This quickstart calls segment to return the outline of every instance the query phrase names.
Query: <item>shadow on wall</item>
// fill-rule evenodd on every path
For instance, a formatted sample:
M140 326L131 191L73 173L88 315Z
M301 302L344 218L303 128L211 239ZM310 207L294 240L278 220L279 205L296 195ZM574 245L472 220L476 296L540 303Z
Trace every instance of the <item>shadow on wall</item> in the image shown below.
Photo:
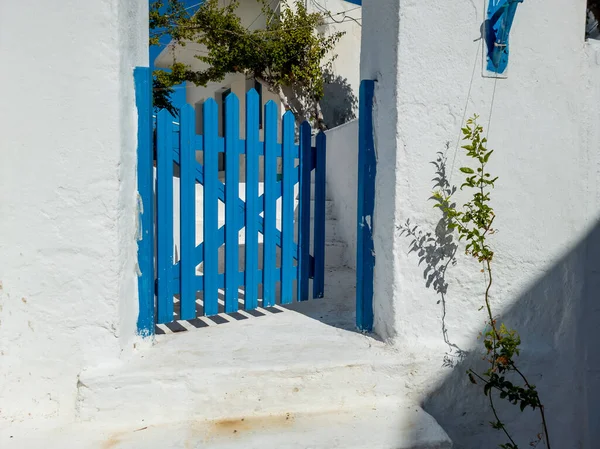
M596 448L600 439L600 353L595 335L600 317L600 222L596 222L592 230L503 312L499 320L520 333L523 342L521 355L518 359L521 369L538 388L541 400L545 404L552 446L559 449ZM497 446L507 441L501 432L491 429L492 413L481 385L472 385L465 372L470 367L481 373L487 368L481 351L466 352L451 343L447 335L445 321L441 322L444 339L450 350L440 362L440 367L453 365L453 369L435 388L428 392L422 405L448 433L456 448L475 449ZM409 223L401 227L401 232L412 240L411 249L419 255L418 263L425 265L424 275L426 286L435 289L440 296L441 307L445 310L445 297L449 287L444 278L446 268L452 263L457 246L451 233L447 231L447 222L443 216L434 233L428 233ZM528 447L542 429L538 412L527 411L520 413L519 408L497 398L496 403L501 418L518 439L519 447ZM445 162L441 154L434 163L437 172L435 182L439 189L452 189L445 177ZM472 346L483 349L482 341L477 339Z
M446 323L446 296L449 286L445 276L448 267L457 263L456 256L458 245L453 232L449 227L449 218L443 213L433 232L423 230L420 226L411 223L409 219L402 225L398 227L400 234L411 240L409 247L409 253L414 253L418 258L418 265L423 267L423 279L427 288L433 288L440 299L436 303L441 305L442 311L441 325L443 338L448 350L444 357L443 366L448 367L453 367L467 356L466 352L450 340ZM446 164L447 160L444 152L438 152L436 160L431 162L435 169L432 190L442 192L445 198L453 195L458 188L450 183L447 175ZM431 200L435 201L437 205L455 208L455 203L450 204L432 197ZM446 143L446 152L449 147L449 142Z
M328 129L336 127L356 118L356 113L358 105L358 98L355 96L351 86L346 78L334 74L329 70L324 71L324 95L322 103L322 110L325 123Z

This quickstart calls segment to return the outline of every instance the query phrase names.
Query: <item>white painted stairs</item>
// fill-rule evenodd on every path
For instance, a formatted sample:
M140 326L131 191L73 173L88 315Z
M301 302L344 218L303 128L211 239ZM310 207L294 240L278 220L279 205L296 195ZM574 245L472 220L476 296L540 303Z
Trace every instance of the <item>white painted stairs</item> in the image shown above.
M377 339L354 331L355 273L346 267L328 268L326 276L325 298L276 308L277 313L265 312L264 316L210 326L183 333L157 336L154 347L138 350L132 359L113 365L84 371L80 374L78 392L78 418L81 426L108 429L96 434L98 439L91 446L77 445L78 449L114 448L119 449L155 448L232 449L447 449L453 446L445 431L410 396L406 382L416 369L398 353Z
M331 304L320 311L314 301L258 319L218 325L182 334L159 336L154 347L139 351L132 360L116 365L85 371L80 375L78 404L79 418L84 426L99 425L115 428L128 424L122 430L104 437L118 440L114 448L259 448L322 449L345 448L396 449L439 449L452 447L450 440L434 419L409 399L405 384L411 367L383 343L368 336L335 326L335 315L351 308L345 304ZM354 300L349 295L343 300Z

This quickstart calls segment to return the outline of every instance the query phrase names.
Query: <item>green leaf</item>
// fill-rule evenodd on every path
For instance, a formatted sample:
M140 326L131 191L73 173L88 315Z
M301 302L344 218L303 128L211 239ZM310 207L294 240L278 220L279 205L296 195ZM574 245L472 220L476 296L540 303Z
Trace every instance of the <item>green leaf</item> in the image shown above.
M523 412L527 406L527 403L524 401L522 401L520 405L520 409L522 413Z

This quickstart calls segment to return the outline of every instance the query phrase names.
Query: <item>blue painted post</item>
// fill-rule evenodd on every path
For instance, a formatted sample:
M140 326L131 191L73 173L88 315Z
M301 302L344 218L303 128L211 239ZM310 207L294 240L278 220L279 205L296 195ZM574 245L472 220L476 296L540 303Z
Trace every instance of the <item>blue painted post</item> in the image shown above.
M167 110L162 110L158 113L157 122L157 284L158 288L157 301L158 323L167 323L173 321L173 289L173 250L174 246L173 233L173 141L172 123L173 118Z
M295 134L295 117L289 110L284 116L283 121L283 144L282 148L283 158L283 178L282 207L282 237L281 276L282 276L281 291L281 304L290 304L293 300L293 285L294 273L293 258L294 236L294 216L295 156L294 152Z
M204 154L204 189L203 232L204 246L203 265L204 287L204 315L209 316L218 314L218 293L219 245L217 240L218 232L218 186L219 182L218 175L218 107L215 101L211 98L204 102L203 106Z
M179 134L180 144L180 237L181 269L180 284L181 320L190 320L196 318L196 290L195 286L196 268L196 263L194 258L196 213L195 200L195 168L196 163L195 152L195 111L191 105L187 104L180 111L180 130Z
M326 219L325 215L326 189L326 135L321 131L317 136L316 141L315 187L314 222L314 246L313 253L314 259L313 298L322 298L324 294L325 258L325 229Z
M305 301L309 299L310 242L310 214L311 176L311 158L312 154L311 137L311 128L309 122L303 122L300 127L300 138L299 157L300 161L299 170L299 227L298 250L298 275L297 288L299 301Z
M258 210L259 156L260 141L259 132L259 97L255 90L251 89L246 96L246 190L245 245L245 310L254 310L258 305L258 287L259 281L258 258L258 222L259 214Z
M373 329L373 280L375 261L372 230L375 194L376 160L373 133L373 114L374 80L363 80L360 87L359 100L359 143L358 166L357 241L356 319L358 329L369 332Z
M155 311L154 304L155 293L154 282L154 228L153 151L151 79L151 70L146 67L135 67L134 72L136 103L138 114L138 146L137 150L138 166L139 220L138 243L138 266L141 273L138 280L139 311L137 325L138 335L145 337L154 334Z
M239 182L239 100L235 94L229 94L225 101L225 155L226 167L225 174L226 178L225 187L225 208L225 313L237 312L238 308L239 268L239 229L238 220Z
M265 107L265 129L264 184L264 218L263 261L263 307L269 307L275 305L276 287L276 220L277 182L277 154L278 120L277 105L270 100Z

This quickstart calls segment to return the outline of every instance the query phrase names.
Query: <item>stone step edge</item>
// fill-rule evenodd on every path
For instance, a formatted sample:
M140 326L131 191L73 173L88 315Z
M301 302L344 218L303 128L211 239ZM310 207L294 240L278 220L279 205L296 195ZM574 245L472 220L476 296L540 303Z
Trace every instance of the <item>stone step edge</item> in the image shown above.
M350 398L356 402L369 401L384 397L408 397L403 383L408 369L397 361L385 363L357 363L352 359L331 365L324 361L316 366L289 367L285 366L244 369L201 367L175 370L167 368L163 371L125 373L115 376L101 370L94 373L82 373L79 377L77 393L77 416L80 421L116 422L121 415L113 413L116 409L126 415L144 418L146 423L155 423L168 417L175 419L224 419L242 414L265 413L277 413L289 410L307 412L320 409L324 404L341 406ZM166 401L174 401L166 410L161 404ZM142 399L151 401L151 405L144 405ZM212 403L215 407L200 407ZM243 396L242 402L235 399Z

